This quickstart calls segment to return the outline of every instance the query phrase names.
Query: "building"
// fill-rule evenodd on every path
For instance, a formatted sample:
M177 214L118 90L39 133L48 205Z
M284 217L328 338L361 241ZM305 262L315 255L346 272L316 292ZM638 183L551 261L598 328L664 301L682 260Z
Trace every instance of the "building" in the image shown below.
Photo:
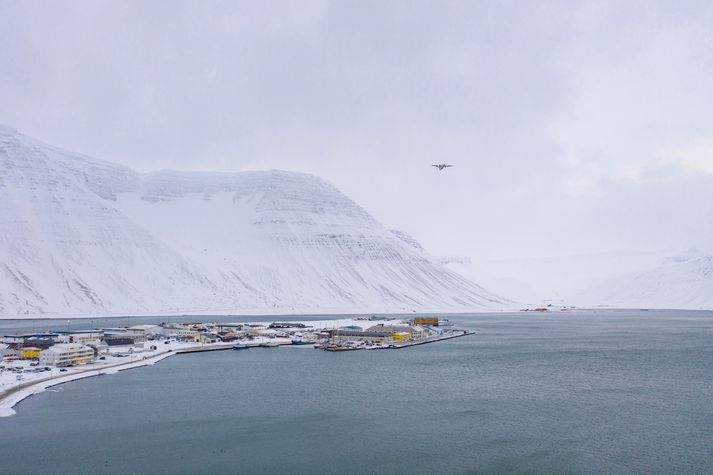
M75 343L84 345L93 344L98 344L103 336L103 331L89 330L87 331L60 332L57 339L60 343L71 344Z
M221 333L225 332L229 333L238 332L242 330L243 326L243 324L239 323L225 323L221 324L216 324L216 326L218 333Z
M163 329L158 325L146 324L144 325L137 325L129 327L126 332L140 335L149 337L163 332Z
M408 332L395 332L397 333L393 333L393 341L396 342L403 342L412 341L413 339L413 334L412 334Z
M29 346L38 348L41 350L47 349L58 342L51 338L38 338L32 337L34 338L29 338L24 341L24 346Z
M128 336L124 334L120 334L118 335L105 335L102 340L106 345L111 346L127 346L135 344L135 340L134 336ZM101 343L100 343L94 346L100 347Z
M22 359L27 360L36 360L40 358L41 348L36 347L32 346L27 346L18 351L22 352L21 353Z
M358 341L365 341L383 344L393 341L393 333L389 332L385 332L356 330L337 330L332 332L332 336L335 340Z
M201 343L215 343L220 341L220 339L217 334L206 332L202 332L201 334L200 332L197 341Z
M65 344L58 344L46 350L41 351L39 356L40 364L46 366L57 366L80 365L88 363L93 359L96 351L92 348L81 344L73 343L67 343Z
M426 335L427 333L426 329L423 327L415 325L390 325L378 324L367 329L366 331L371 332L388 332L392 334L401 333L408 333L412 335L412 339L420 338Z
M414 318L414 324L417 325L421 325L438 326L439 324L439 319L436 317L416 317L418 318Z
M16 359L17 355L15 350L10 348L7 344L1 343L0 344L0 361L7 360Z
M0 343L13 344L27 344L29 340L35 340L39 339L46 340L53 340L59 335L55 333L27 333L29 334L5 335L0 338Z
M189 328L185 328L176 326L169 327L162 327L162 333L166 336L174 338L185 338L196 339L200 333L196 330L193 330Z
M274 322L276 323L272 323L267 327L270 329L290 329L294 328L301 329L307 328L306 324L301 323L291 322Z

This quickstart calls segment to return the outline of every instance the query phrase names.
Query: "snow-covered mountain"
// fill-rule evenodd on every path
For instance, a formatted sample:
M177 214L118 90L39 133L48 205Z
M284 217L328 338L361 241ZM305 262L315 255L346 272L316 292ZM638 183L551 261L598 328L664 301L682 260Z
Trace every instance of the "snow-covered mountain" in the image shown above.
M57 315L270 311L285 313L297 311L347 311L476 310L501 304L505 301L443 266L407 234L386 229L363 209L332 186L316 176L280 171L228 173L186 173L166 171L143 175L128 168L55 148L5 127L0 127L0 316L36 314Z
M699 252L689 252L680 255L667 258L655 268L619 278L615 281L601 285L588 292L588 303L594 302L621 307L668 308L693 309L713 309L713 255Z

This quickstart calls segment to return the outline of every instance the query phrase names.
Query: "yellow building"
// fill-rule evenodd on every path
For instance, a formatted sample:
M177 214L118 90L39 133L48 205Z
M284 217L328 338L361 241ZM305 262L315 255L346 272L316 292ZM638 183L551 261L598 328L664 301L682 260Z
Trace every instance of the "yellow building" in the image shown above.
M417 325L421 325L438 326L439 324L439 319L436 317L418 317L414 319L414 324Z
M407 332L395 332L397 333L393 333L393 341L395 342L399 342L410 341L414 338L412 338L412 334Z
M25 347L21 349L22 353L22 359L29 360L35 360L39 359L41 349L36 347Z

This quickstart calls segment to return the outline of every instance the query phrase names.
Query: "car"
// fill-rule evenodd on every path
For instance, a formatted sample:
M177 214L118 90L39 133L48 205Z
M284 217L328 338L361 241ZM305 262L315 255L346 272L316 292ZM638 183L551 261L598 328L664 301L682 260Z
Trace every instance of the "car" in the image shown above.
M61 372L65 372L68 370L65 368L60 368L59 371Z

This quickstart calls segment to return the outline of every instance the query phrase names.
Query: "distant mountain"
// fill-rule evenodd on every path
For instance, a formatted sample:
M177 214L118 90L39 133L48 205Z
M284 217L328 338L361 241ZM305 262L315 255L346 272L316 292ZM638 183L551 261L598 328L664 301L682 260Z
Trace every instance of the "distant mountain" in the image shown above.
M713 255L696 252L690 252L685 254L668 258L655 268L623 277L599 287L590 293L590 302L596 298L600 303L623 307L702 309L713 309Z
M282 171L227 173L188 173L165 171L141 175L126 167L57 149L5 127L0 127L0 315L73 315L211 312L280 312L471 311L499 305L506 301L438 263L408 234L386 229L362 208L319 177Z
M628 250L534 258L514 258L491 260L482 259L469 263L467 258L450 257L439 260L452 270L484 285L491 290L521 303L523 307L548 304L587 307L595 306L665 308L713 308L713 270L710 264L713 254L695 251L675 255L673 250L659 249L655 250Z

